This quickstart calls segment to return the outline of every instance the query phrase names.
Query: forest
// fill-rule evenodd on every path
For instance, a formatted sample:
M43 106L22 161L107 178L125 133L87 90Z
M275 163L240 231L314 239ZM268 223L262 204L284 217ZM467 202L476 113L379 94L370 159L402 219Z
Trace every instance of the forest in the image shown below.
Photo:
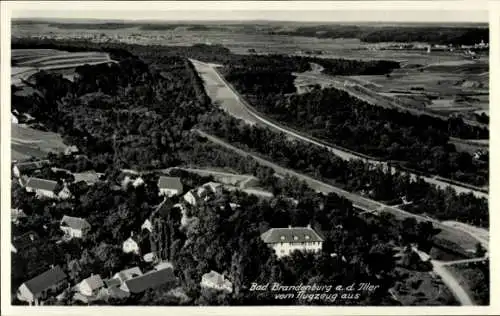
M458 27L436 26L379 26L375 27L371 26L343 25L319 25L315 26L302 26L292 30L269 31L270 34L274 34L294 36L304 36L320 38L356 38L364 42L374 43L381 42L420 42L446 45L450 44L457 45L472 45L480 42L482 38L486 43L489 38L489 31L488 27Z
M262 127L242 124L239 120L221 113L219 114L203 115L200 120L200 128L208 132L242 148L255 153L285 167L312 175L316 178L330 181L352 192L361 192L376 200L387 202L396 201L403 196L414 203L409 207L413 213L426 214L441 220L456 220L487 228L489 224L488 202L484 199L475 198L472 193L458 195L453 189L441 190L421 179L411 182L410 175L398 172L392 175L383 171L381 166L373 168L359 160L346 161L330 153L327 149L303 142L290 140L282 133L278 133Z
M212 107L205 93L200 79L189 62L181 58L163 54L168 48L153 47L149 49L132 46L131 50L136 49L141 59L134 57L122 47L112 47L116 59L122 60L119 65L84 66L77 69L78 79L73 83L54 74L41 73L34 77L34 87L44 92L42 97L37 94L25 97L12 96L12 107L22 112L28 112L55 131L61 133L68 144L75 144L89 159L81 160L71 168L91 168L99 172L105 172L112 166L117 169L122 168L152 169L172 166L184 163L211 163L255 172L259 169L254 162L240 159L217 147L200 141L189 132L195 126L201 126L208 131L231 142L238 142L293 169L310 172L346 185L349 190L360 191L366 186L373 188L372 197L382 201L390 201L405 196L419 202L411 210L418 213L430 213L439 218L456 219L484 227L488 227L488 211L486 202L469 195L456 195L453 190L444 194L423 181L411 182L402 175L403 189L393 185L395 179L379 170L370 170L360 161L344 162L322 149L301 143L285 141L284 136L258 127L250 128ZM333 117L331 125L341 124L340 132L349 126L340 119L346 117L352 126L359 126L352 115L370 122L362 130L372 126L368 139L378 135L374 127L381 124L376 120L382 116L386 121L393 115L400 115L398 122L405 122L410 128L391 122L379 128L388 132L408 129L402 141L421 143L441 144L445 142L443 135L447 127L432 121L423 121L429 129L422 131L415 127L412 116L402 113L389 113L360 104L356 115L349 111L339 111L339 118ZM316 91L309 99L299 96L292 96L293 104L298 109L305 105L307 111L323 112L326 106L325 100L348 97L333 91ZM290 107L288 113L301 113L304 123L307 114ZM460 157L457 161L466 165L469 160ZM342 110L342 101L334 105ZM380 142L390 140L380 135ZM441 161L438 154L433 161ZM346 142L354 135L351 131ZM462 127L459 123L456 129L460 131ZM475 132L465 129L464 133ZM358 143L364 143L360 136ZM272 57L270 63L276 63Z
M448 143L450 137L469 139L482 139L490 137L488 129L472 126L463 122L461 118L455 117L444 120L426 115L415 115L395 109L390 109L373 106L342 91L334 88L316 89L303 94L297 94L293 82L295 77L289 72L273 71L274 66L265 67L261 63L257 66L247 65L243 66L230 64L224 68L222 72L227 80L243 95L256 110L281 123L325 141L379 159L392 161L404 167L431 174L436 174L454 180L479 186L488 185L488 160L474 160L471 154L457 151L453 145ZM351 63L347 68L349 73L361 71L367 67L362 63ZM339 68L344 69L343 60L338 60L339 66L333 66L329 69Z
M426 224L402 223L388 217L365 219L354 214L351 203L335 195L321 196L296 179L278 179L270 169L261 167L251 158L245 159L207 142L189 131L194 127L201 127L223 138L271 158L282 165L338 183L353 191L368 190L371 197L385 201L405 196L414 201L415 212L426 212L440 218L453 218L481 226L488 225L487 203L468 195L457 196L454 191L441 192L422 181L413 182L405 175L388 175L380 170L372 170L360 161L345 162L325 151L303 143L287 141L284 136L265 129L246 126L211 105L204 91L202 81L186 58L163 53L169 49L133 47L130 54L122 46L111 48L118 65L80 66L73 82L51 73L41 72L26 82L41 93L22 97L12 94L12 109L29 113L51 130L60 133L68 144L75 144L85 155L75 160L51 153L50 159L60 167L76 171L93 169L104 174L108 182L99 182L92 187L79 182L70 186L74 200L57 202L38 199L17 185L12 186L12 207L23 209L29 216L12 229L15 236L34 229L40 236L40 241L14 257L13 287L41 272L51 264L62 264L74 282L89 276L92 271L106 276L122 268L141 263L135 258L122 254L120 245L142 222L159 202L155 174L144 176L145 185L118 190L113 188L117 183L120 168L150 170L188 164L229 167L238 172L253 174L260 178L262 186L272 191L278 197L270 201L258 201L256 197L237 192L228 193L214 202L203 204L189 212L197 219L189 231L175 229L179 216L170 202L162 213L174 239L169 248L182 287L190 299L186 304L277 304L269 297L249 294L248 283L269 280L291 284L298 282L339 282L343 280L377 280L382 286L379 292L354 303L366 305L394 304L386 293L398 276L394 269L392 241L400 239L403 246L411 242L427 246L437 232ZM269 227L303 225L312 224L326 239L323 252L317 257L298 254L279 262L261 241L259 235ZM197 285L200 276L211 269L228 273L238 292L229 298L201 291ZM59 245L54 244L60 238L59 221L63 214L86 218L93 228L86 239ZM109 304L174 304L166 289L149 292L126 301L114 301ZM188 189L200 184L203 179L193 179L184 183ZM45 176L53 179L63 177L48 170L42 170ZM296 207L291 205L282 197L293 197L300 201ZM228 208L228 201L241 204L239 211ZM287 302L304 304L308 302Z

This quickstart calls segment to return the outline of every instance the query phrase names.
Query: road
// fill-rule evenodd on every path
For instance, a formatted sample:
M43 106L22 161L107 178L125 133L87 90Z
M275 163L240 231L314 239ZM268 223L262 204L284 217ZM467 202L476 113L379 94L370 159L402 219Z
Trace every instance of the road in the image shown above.
M319 146L326 148L334 154L339 157L346 160L355 159L360 159L366 162L376 165L387 165L384 163L376 160L370 159L365 156L338 146L327 145L302 134L294 130L266 119L249 107L244 100L220 74L216 70L214 65L201 62L192 59L190 60L204 81L205 87L210 98L219 104L221 108L233 116L241 119L250 124L257 124L271 128L284 133L288 136L297 139ZM443 189L451 187L458 193L472 193L477 197L489 199L488 193L457 185L448 183L440 180L435 177L425 177L419 176L413 173L408 173L414 181L419 177L425 181ZM393 166L392 172L396 171Z
M440 221L408 212L393 206L386 205L377 201L347 191L337 187L315 179L311 177L283 167L277 164L253 154L249 153L205 132L198 130L193 131L206 138L210 141L226 148L242 156L246 157L250 156L260 164L273 169L277 174L293 176L304 182L315 191L327 194L334 193L351 201L354 207L367 212L387 212L401 218L412 217L419 221L431 221L435 227L447 233L448 238L462 246L466 250L474 250L475 243L483 241L463 230L458 230L453 227L443 225ZM489 249L487 244L483 244L485 249Z
M473 301L465 290L460 284L460 283L451 273L447 268L445 267L449 265L470 262L477 262L486 260L488 258L479 258L473 259L461 260L449 262L444 262L436 260L430 260L433 267L433 271L438 275L439 275L443 282L450 290L461 305L466 306L474 305ZM417 253L424 262L429 258L429 255L413 247L413 251Z

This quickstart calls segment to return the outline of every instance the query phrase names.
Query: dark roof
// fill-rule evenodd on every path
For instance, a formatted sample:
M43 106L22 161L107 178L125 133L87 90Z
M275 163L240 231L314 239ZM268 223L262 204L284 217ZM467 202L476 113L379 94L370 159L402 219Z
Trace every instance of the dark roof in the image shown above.
M148 289L152 289L176 280L175 276L171 268L168 268L157 271L150 272L138 277L125 281L127 287L131 293L140 293L145 291Z
M87 228L90 228L90 224L84 219L81 218L68 216L64 215L61 221L61 226L64 224L69 227L80 230Z
M48 160L41 160L39 161L29 162L19 163L15 165L21 173L22 172L30 171L34 170L39 169L45 166L50 164L50 161Z
M68 277L62 270L59 266L55 266L55 267L24 283L29 290L34 294L39 293L62 281Z
M13 246L18 250L23 249L27 247L31 244L39 241L39 237L37 233L33 231L29 231L29 232L13 238L12 241Z
M180 192L184 191L183 190L183 186L179 177L174 177L160 176L158 182L158 187L161 189L173 189L177 190Z
M119 286L121 283L121 281L117 279L113 278L109 278L111 279L105 279L104 282L107 288L110 288Z
M296 242L294 243L303 242L320 242L324 240L311 228L307 227L290 227L288 228L272 228L267 231L261 235L261 239L266 243L276 243L285 242L289 243Z
M57 186L57 182L55 181L37 178L29 178L27 181L25 186L28 187L49 191L53 192L56 188Z

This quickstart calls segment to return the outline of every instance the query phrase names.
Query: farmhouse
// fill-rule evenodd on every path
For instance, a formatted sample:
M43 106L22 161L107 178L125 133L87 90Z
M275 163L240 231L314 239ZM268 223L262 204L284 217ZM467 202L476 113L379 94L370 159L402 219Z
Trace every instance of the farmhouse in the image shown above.
M133 278L124 281L120 287L121 290L131 293L141 293L149 289L153 289L162 286L167 285L176 286L177 280L171 268L156 270L152 270L140 276Z
M91 226L86 220L81 218L68 216L64 215L60 223L60 228L65 234L65 238L82 238L90 230Z
M32 231L23 234L12 239L11 248L11 252L15 253L19 253L33 244L39 241L39 236L36 232Z
M228 280L224 278L224 275L220 274L217 272L212 270L208 273L205 273L202 277L202 281L201 279L200 286L203 288L210 288L212 289L224 291L230 293L232 292L232 283Z
M270 247L273 248L278 257L289 256L294 250L316 252L321 251L323 240L309 225L306 227L293 227L289 226L288 228L272 228L261 235L261 239Z
M179 177L174 177L160 176L158 182L159 194L162 195L169 197L176 196L174 195L182 194L183 190L183 186Z
M19 300L27 302L31 305L32 304L38 305L40 300L45 299L61 290L68 285L67 280L67 276L58 265L32 279L24 283L19 287L16 295Z
M43 197L52 198L67 199L71 197L71 193L66 185L59 185L57 181L49 180L38 178L29 178L24 185L28 192L35 192L37 197L41 198Z
M104 283L100 275L93 275L86 279L85 279L78 284L78 290L82 295L87 296L93 296L97 294L100 289L104 287Z
M19 178L23 175L25 175L34 171L42 168L45 166L50 165L50 161L48 160L42 160L38 161L30 162L19 163L15 164L12 171L14 176L18 178Z

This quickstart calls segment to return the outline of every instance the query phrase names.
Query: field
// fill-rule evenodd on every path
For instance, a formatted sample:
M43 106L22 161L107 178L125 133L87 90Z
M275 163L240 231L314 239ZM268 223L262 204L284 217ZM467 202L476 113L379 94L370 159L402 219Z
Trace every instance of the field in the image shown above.
M46 132L15 124L11 124L11 160L23 160L32 157L43 158L50 152L60 152L65 150L67 146L64 144L60 135L50 132Z
M109 54L100 52L78 52L72 53L63 51L48 49L13 49L11 52L11 64L12 62L11 79L13 85L18 85L35 73L40 70L47 70L61 73L66 77L71 80L73 79L74 68L86 64L90 65L113 62L110 58Z
M349 77L353 82L393 100L402 105L414 108L424 109L431 112L447 116L456 113L461 113L472 119L473 113L479 111L487 113L489 108L489 76L488 63L483 60L475 61L464 60L460 62L445 62L417 68L404 68L396 70L387 76L357 76Z
M454 277L458 280L460 284L466 291L475 303L479 305L489 305L489 291L488 289L489 285L488 264L480 263L463 263L461 264L451 265L446 267Z

